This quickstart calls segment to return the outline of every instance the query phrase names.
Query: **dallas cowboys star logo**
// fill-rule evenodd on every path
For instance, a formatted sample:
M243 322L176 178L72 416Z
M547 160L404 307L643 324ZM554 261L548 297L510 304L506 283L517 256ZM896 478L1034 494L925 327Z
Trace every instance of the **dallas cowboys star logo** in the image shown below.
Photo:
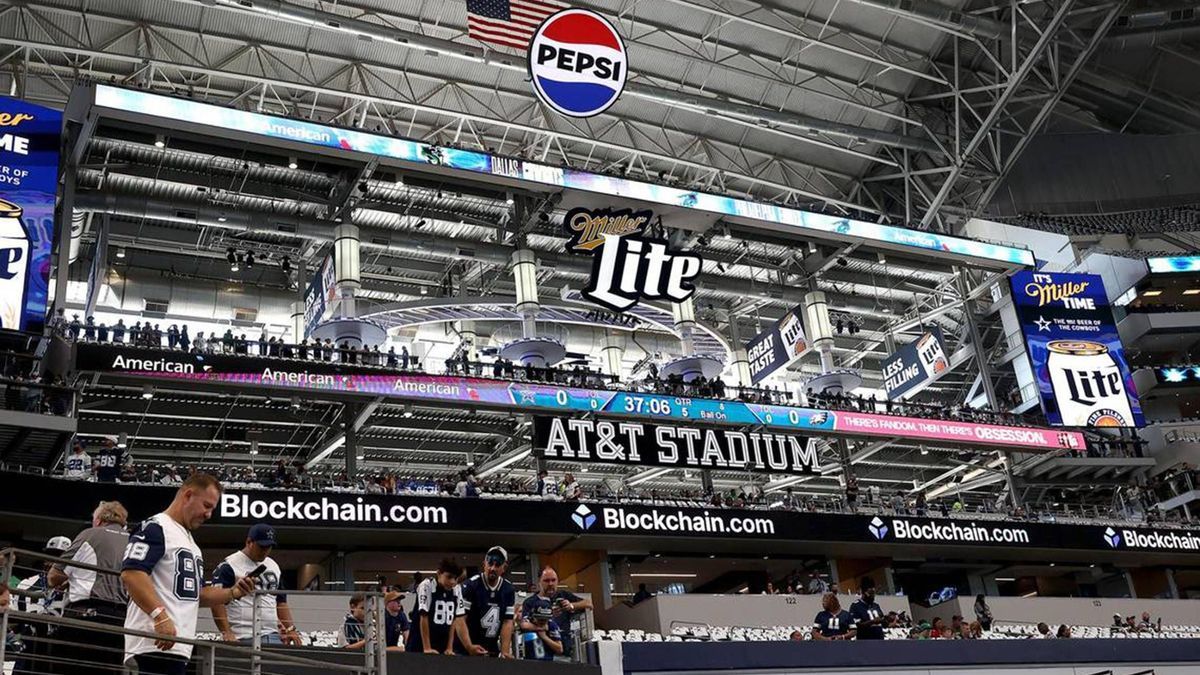
M532 404L536 402L535 393L531 390L518 390L520 397L520 404L528 403Z
M1039 318L1034 322L1038 327L1039 332L1042 331L1049 331L1052 322L1039 315Z

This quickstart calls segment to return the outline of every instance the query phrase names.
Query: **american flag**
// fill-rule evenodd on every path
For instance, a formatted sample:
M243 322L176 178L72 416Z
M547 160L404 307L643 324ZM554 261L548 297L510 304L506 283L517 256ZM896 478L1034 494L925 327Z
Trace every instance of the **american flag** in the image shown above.
M482 42L498 46L526 50L533 35L537 28L546 18L569 6L555 0L466 0L468 15L468 35Z

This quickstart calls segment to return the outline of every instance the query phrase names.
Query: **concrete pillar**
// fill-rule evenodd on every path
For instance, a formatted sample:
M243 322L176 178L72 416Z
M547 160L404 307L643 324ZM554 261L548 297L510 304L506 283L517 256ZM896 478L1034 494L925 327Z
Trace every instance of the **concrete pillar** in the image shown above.
M334 256L335 282L341 302L335 315L345 317L357 317L357 311L355 301L355 294L361 287L361 269L359 227L346 223L336 227L334 231Z
M511 268L515 287L517 303L515 309L522 318L523 337L527 338L534 337L536 333L535 326L536 317L540 308L537 287L537 259L534 252L528 249L517 249L511 256Z
M291 342L298 343L302 341L307 337L305 331L305 305L303 301L295 301L291 303L291 329L292 333Z
M806 322L805 327L808 333L810 345L817 350L820 357L822 372L827 373L834 369L833 353L834 341L827 300L823 291L811 291L805 295L804 301Z
M692 356L694 352L693 332L696 324L694 303L691 297L681 302L672 304L672 309L675 330L680 335L682 352L683 356Z
M604 373L617 379L621 379L621 365L625 355L625 349L624 342L618 334L614 331L608 331L608 335L604 337L604 348L602 352L603 357Z
M747 352L744 348L739 347L734 350L732 367L733 371L733 377L735 385L739 387L748 387L752 384Z

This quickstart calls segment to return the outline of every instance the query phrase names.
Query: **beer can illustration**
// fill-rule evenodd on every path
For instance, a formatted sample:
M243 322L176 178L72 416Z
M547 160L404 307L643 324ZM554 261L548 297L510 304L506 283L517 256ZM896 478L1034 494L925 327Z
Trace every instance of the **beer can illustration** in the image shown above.
M926 333L921 337L916 346L916 350L920 358L927 377L939 375L948 369L948 362L942 344L934 334Z
M0 199L0 328L19 330L24 312L26 285L31 245L27 231L22 221L23 210L20 205Z
M1133 415L1120 369L1104 344L1086 340L1056 340L1048 343L1047 368L1063 425L1083 427L1123 427L1132 425Z

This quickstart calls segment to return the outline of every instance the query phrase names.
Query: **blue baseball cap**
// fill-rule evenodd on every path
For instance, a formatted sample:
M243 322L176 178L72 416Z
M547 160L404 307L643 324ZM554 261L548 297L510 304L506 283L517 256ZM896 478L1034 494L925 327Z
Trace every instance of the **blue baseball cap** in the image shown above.
M273 527L264 523L259 523L252 526L249 531L247 538L262 547L267 548L274 547L276 543L275 538L275 531Z

